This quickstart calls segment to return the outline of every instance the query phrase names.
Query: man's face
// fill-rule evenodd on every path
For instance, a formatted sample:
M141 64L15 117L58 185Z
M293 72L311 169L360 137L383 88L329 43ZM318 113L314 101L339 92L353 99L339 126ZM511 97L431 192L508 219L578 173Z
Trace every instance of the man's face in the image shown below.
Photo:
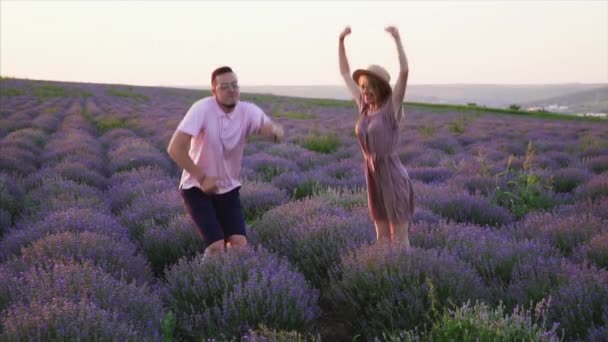
M240 96L238 81L235 73L229 72L216 76L215 82L215 86L213 86L212 91L213 94L219 103L228 108L234 108L239 100Z

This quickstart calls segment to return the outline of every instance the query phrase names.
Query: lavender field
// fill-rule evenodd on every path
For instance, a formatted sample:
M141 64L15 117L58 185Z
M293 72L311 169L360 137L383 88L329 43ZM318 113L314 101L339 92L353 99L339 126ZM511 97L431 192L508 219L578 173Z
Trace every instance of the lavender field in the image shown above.
M608 341L608 121L499 113L477 107L463 108L417 104L406 106L406 117L401 123L400 157L412 178L416 195L416 211L410 233L412 250L374 245L375 232L367 210L363 161L353 130L357 112L353 102L243 94L241 99L255 102L286 129L286 141L279 144L252 136L244 154L241 194L252 248L232 251L220 257L202 259L203 243L186 212L177 188L181 172L165 152L170 138L189 105L209 93L183 89L49 82L3 78L0 82L0 341L61 340L216 341L461 341Z

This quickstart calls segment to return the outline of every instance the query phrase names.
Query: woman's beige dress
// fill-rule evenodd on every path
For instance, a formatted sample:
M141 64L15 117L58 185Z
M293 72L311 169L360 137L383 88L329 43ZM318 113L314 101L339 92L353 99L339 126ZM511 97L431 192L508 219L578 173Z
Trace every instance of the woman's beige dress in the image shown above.
M394 224L410 223L414 212L414 193L410 178L397 153L399 132L398 122L394 114L393 103L389 97L385 104L376 112L370 113L368 105L364 104L362 98L359 118L356 124L356 132L365 160L365 170L368 198L368 203L371 216L374 221L387 221Z

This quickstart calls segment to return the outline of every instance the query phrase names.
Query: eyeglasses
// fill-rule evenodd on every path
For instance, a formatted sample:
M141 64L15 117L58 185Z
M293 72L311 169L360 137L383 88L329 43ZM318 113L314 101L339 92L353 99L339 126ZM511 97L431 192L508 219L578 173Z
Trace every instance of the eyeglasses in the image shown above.
M239 85L237 81L230 83L220 83L217 87L221 90L227 90L230 88L237 90L239 89Z

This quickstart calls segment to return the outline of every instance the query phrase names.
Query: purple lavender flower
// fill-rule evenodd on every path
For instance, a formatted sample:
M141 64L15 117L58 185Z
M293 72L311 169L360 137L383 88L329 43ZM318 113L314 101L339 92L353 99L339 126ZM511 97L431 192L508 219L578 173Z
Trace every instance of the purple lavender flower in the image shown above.
M137 240L141 239L142 235L148 227L163 226L167 226L170 221L175 217L185 212L182 200L177 189L174 189L138 197L131 202L125 209L121 211L120 216L121 222L128 228L132 238Z
M591 158L587 160L586 160L584 164L593 172L596 174L600 174L606 171L608 171L608 153L607 155L603 155Z
M526 240L520 241L512 239L511 234L491 229L462 224L448 224L444 222L438 224L416 225L411 234L411 241L414 246L425 248L439 248L447 249L450 253L471 264L477 271L493 294L491 300L494 305L504 300L505 290L512 281L513 273L517 266L531 259L535 260L540 257L559 257L559 251L547 243ZM513 303L506 303L508 309L512 309Z
M31 151L36 155L40 154L42 150L41 148L44 144L46 139L46 135L44 131L38 129L30 128L25 128L23 129L17 130L10 133L6 136L0 140L0 146L5 147L12 146Z
M253 228L252 241L258 242L266 248L288 259L316 288L322 288L327 285L329 279L328 270L340 261L340 256L348 250L374 240L375 232L366 207L361 207L348 213L338 208L334 208L321 198L314 198L300 202L293 202L271 210L255 223Z
M599 268L608 269L608 229L603 232L595 235L586 243L578 248L575 254L575 259L582 263L586 260L588 260L594 264Z
M77 263L63 264L53 264L51 269L33 268L26 273L21 273L17 280L20 286L14 288L15 292L12 299L14 303L50 303L55 298L63 298L66 302L76 304L90 304L116 315L119 320L132 326L140 334L147 339L153 339L158 338L161 318L163 313L162 300L146 286L115 279L110 275L88 263L81 264ZM9 310L9 316L18 319L18 315L11 315ZM54 323L52 315L50 317L52 325Z
M228 338L240 336L245 332L262 324L270 328L306 332L311 330L313 322L321 312L317 304L318 291L311 288L300 273L294 272L289 264L263 249L240 248L230 250L224 254L208 257L203 260L201 254L189 262L183 259L166 273L167 285L165 297L169 308L175 312L178 318L177 335L178 339L213 338L222 335Z
M512 232L517 238L536 239L547 242L560 249L564 255L570 256L574 249L583 243L589 241L592 237L601 232L606 230L606 225L604 221L595 216L586 214L572 215L561 215L558 213L534 213L528 215L521 223L517 224Z
M583 169L575 168L566 168L555 171L552 176L552 185L556 192L570 192L580 185L587 181L591 176L589 172Z
M39 267L50 270L54 264L72 261L83 262L87 260L119 280L123 278L129 282L136 281L140 284L153 281L148 262L140 255L136 254L136 245L124 238L119 240L114 237L91 232L85 231L81 232L67 232L52 234L37 240L29 246L21 249L21 256L8 262L7 267L16 272L23 272L33 267Z
M20 175L29 174L35 171L39 167L39 163L35 154L31 151L15 146L0 146L0 169L4 172L16 175Z
M269 182L275 177L283 173L291 171L298 171L299 169L295 163L283 158L274 156L263 152L260 152L249 156L243 160L243 165L256 171L260 180L262 181Z
M20 255L20 251L22 247L26 247L35 241L47 235L62 232L71 231L75 232L86 231L95 232L119 238L123 238L128 237L128 232L115 217L108 214L101 213L93 209L84 209L72 208L61 211L49 213L43 220L18 223L13 229L9 230L0 242L0 259L5 260L11 255Z
M508 210L490 203L485 199L464 194L438 197L429 203L429 207L436 213L448 219L457 222L468 222L480 225L487 225L497 227L511 223L513 221L513 217Z
M108 206L101 191L98 189L90 186L77 183L73 181L51 176L43 179L39 186L30 190L26 196L23 215L27 217L38 218L42 218L51 212L72 208L95 208L100 211L109 211Z
M143 166L157 166L168 171L172 171L172 166L167 156L161 152L144 139L140 138L127 138L112 142L108 151L108 157L110 161L112 172L117 172L131 169Z
M454 172L449 169L441 167L417 167L408 169L408 173L411 178L419 180L425 183L431 183L442 182L448 179L453 176Z
M201 236L189 215L181 215L176 217L165 226L160 225L148 227L143 233L141 240L141 246L142 252L150 263L155 274L162 275L165 269L174 264L180 259L184 257L189 258L204 250L204 241Z
M482 281L468 264L444 251L416 249L407 250L398 246L376 244L371 246L364 246L344 256L340 267L333 270L328 297L335 318L342 322L348 327L349 335L377 336L379 332L400 329L412 329L423 321L436 310L440 310L451 303L459 305L470 299L486 300L489 295Z
M25 197L25 193L20 179L12 176L3 172L0 172L0 207L4 212L7 225L1 225L5 228L0 230L3 231L13 224L20 215L23 207L23 201Z
M81 162L68 160L65 159L49 167L44 167L28 177L26 183L29 188L41 185L47 178L60 178L73 181L77 183L91 186L102 190L107 187L108 180L104 175L95 170L90 168L85 164Z
M604 269L600 269L567 263L563 263L560 276L565 279L563 284L552 296L552 303L549 309L549 321L558 322L560 327L564 332L564 339L569 340L585 339L589 333L595 333L595 328L608 325L608 272Z
M144 198L152 194L169 191L173 190L175 192L177 180L171 180L169 177L162 174L153 174L154 171L159 169L137 169L114 174L110 180L110 187L106 193L109 201L111 210L117 214L129 206L132 202L138 198Z
M8 341L16 341L35 340L39 341L50 340L136 340L143 337L144 331L138 331L117 313L102 309L93 303L82 302L74 303L64 298L59 297L46 300L39 300L26 304L19 304L8 309L1 317L3 330L0 334L0 339ZM157 332L156 338L160 339ZM149 338L154 337L147 334Z
M257 218L262 214L273 207L286 203L289 198L286 192L279 189L269 183L254 181L253 182L245 181L240 191L240 197L246 219L250 221Z
M578 199L590 199L594 201L603 197L608 197L608 172L605 172L598 175L593 176L585 183L581 185L575 190L575 194Z

